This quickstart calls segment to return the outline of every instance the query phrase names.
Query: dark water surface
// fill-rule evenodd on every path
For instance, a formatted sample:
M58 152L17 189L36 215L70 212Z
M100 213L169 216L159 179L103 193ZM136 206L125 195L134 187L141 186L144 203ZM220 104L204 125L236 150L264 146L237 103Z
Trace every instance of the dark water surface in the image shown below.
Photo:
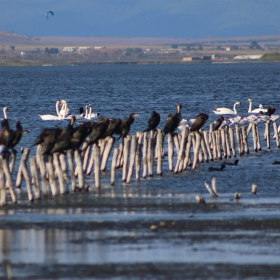
M16 206L11 204L0 209L0 277L4 279L11 274L17 279L98 279L102 278L127 279L269 279L279 279L280 251L279 241L280 233L279 165L272 165L273 161L280 160L280 153L273 139L269 151L262 136L262 152L255 153L249 136L250 154L239 158L238 166L227 166L223 172L209 173L208 166L220 166L220 161L199 165L196 170L189 169L177 175L168 172L167 158L164 159L163 177L156 176L126 185L121 182L121 170L117 170L117 184L113 189L110 185L109 171L101 176L102 189L51 197L31 203L27 202L25 188L18 192L19 202ZM177 103L183 104L182 117L190 119L203 112L210 115L206 127L217 117L212 111L216 105L231 108L236 101L240 101L243 107L237 107L238 115L247 116L248 105L246 99L251 98L255 109L261 103L265 107L274 106L280 114L280 64L251 63L229 64L92 66L84 67L12 67L0 68L0 86L1 94L0 107L9 106L8 118L13 129L18 119L30 133L24 135L18 148L30 146L44 126L67 126L67 121L42 121L37 114L55 114L55 101L65 99L73 113L80 107L92 103L93 111L105 116L123 118L134 112L139 114L132 127L131 134L144 130L152 110L160 112L162 120L159 128L163 128L167 115L174 112ZM203 184L216 175L219 197L215 199L208 194ZM201 194L207 202L203 205L195 203L196 194ZM250 189L253 183L258 184L258 194L253 196ZM94 186L92 174L86 179L89 185ZM241 193L241 200L234 200L234 192ZM258 126L263 136L264 123L260 123ZM30 156L36 155L33 147ZM157 230L150 229L153 224Z

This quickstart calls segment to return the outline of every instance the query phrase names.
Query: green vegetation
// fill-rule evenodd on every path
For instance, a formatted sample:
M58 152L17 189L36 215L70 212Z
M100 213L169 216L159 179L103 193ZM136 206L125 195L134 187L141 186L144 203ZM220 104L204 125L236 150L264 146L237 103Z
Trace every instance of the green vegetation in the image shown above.
M273 62L280 61L280 53L276 52L272 53L268 53L263 55L260 59L260 61L267 62Z

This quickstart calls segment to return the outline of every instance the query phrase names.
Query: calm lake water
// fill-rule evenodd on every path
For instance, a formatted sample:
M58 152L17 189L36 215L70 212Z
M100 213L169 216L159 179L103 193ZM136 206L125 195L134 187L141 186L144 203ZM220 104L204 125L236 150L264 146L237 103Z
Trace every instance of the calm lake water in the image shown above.
M10 205L0 210L0 260L3 264L0 273L4 278L9 270L18 279L91 279L95 278L134 279L152 278L189 279L276 279L280 277L277 267L280 263L279 231L280 223L279 196L280 166L271 163L280 159L280 153L273 139L269 152L262 137L262 152L254 153L250 137L250 154L239 158L238 166L227 166L223 172L209 173L209 166L221 166L219 161L199 165L196 170L189 169L177 175L168 172L167 161L165 157L162 177L156 176L126 185L121 182L121 170L118 170L116 187L112 188L109 183L109 172L101 175L102 190L92 190L88 193L76 193L27 203L25 189L18 193L20 201L16 206ZM280 113L280 63L232 63L228 64L159 65L113 65L74 67L10 67L0 68L1 107L9 107L8 118L13 129L18 119L30 133L24 135L18 147L30 147L43 127L66 126L68 121L42 121L37 114L55 114L55 102L65 98L72 113L78 112L78 108L91 103L94 111L103 116L123 118L134 112L139 114L131 128L131 134L145 129L152 110L156 110L162 116L159 128L163 128L167 115L176 111L176 104L182 103L182 118L194 118L200 113L210 114L205 128L218 117L212 111L215 106L231 108L237 100L243 104L237 108L239 115L246 116L248 109L247 99L252 98L254 109L261 103L265 107L274 106ZM215 199L210 197L204 186L204 182L209 182L216 175L219 197ZM206 199L206 205L198 205L195 200L195 194L200 194ZM252 183L258 184L258 193L255 197L250 193ZM241 193L241 199L237 201L232 198L235 192ZM93 174L86 179L93 187ZM150 231L150 225L157 225L158 231ZM264 123L260 123L258 126L263 136ZM30 157L35 155L35 148L31 149Z

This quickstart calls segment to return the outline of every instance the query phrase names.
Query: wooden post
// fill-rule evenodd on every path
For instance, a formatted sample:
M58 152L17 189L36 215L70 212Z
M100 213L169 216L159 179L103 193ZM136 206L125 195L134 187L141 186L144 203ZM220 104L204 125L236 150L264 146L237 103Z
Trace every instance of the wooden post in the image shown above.
M59 161L63 176L64 180L67 182L68 182L68 178L67 169L66 157L64 153L60 153L62 154L59 154Z
M173 158L174 150L173 145L174 147L173 142L173 138L171 134L169 132L168 134L168 157L169 167L169 171L172 172L173 170Z
M80 153L79 150L76 149L74 152L76 166L78 174L78 187L81 189L85 188L84 187L84 181L83 166ZM94 145L96 145L95 143ZM95 165L95 162L94 163Z
M37 163L39 163L40 172L41 176L42 188L43 195L46 196L48 192L48 186L46 176L46 156L42 156L40 153L40 155L36 155Z
M224 128L225 134L225 142L227 153L227 157L230 158L231 158L231 153L229 141L229 132L228 127L226 127Z
M273 123L273 125L274 131L276 143L276 147L279 148L280 147L279 142L279 138L277 128L277 124L275 120Z
M140 176L141 160L142 156L141 155L142 142L143 134L142 132L138 132L137 135L136 155L135 162L136 166L135 171L135 176L136 180L140 180Z
M86 174L89 175L90 175L91 172L94 164L94 158L93 151L92 151L89 162L87 168ZM93 144L96 145L98 144Z
M86 149L83 156L83 172L85 173L87 170L89 158L91 150L91 146L89 144L86 148ZM84 149L84 145L87 145L85 144L84 143L82 150Z
M236 136L236 140L238 147L238 151L240 156L242 155L241 144L240 137L239 128L238 124L235 124Z
M65 192L64 182L62 170L59 162L59 155L58 153L54 153L53 156L53 161L57 176L58 176L59 187L61 195L62 194L66 193Z
M229 131L230 141L231 151L234 158L236 158L236 151L234 137L234 132L232 128L230 127L229 126Z
M180 147L179 138L177 133L173 135L173 142L176 149L176 150L177 158L179 153Z
M243 138L243 142L244 152L247 154L249 154L249 148L247 138L247 134L245 130L245 126L242 126L241 129Z
M110 136L111 137L106 137L105 142L106 144L102 159L101 167L101 171L105 171L106 169L107 164L108 160L110 154L115 141L115 138Z
M202 136L201 134L201 149L204 156L204 160L205 162L209 162L209 160L208 156L205 142L204 134L205 133L201 132Z
M192 142L193 133L189 133L188 135L186 147L186 152L184 160L183 169L186 170L187 168L188 163L190 159L190 153Z
M101 186L100 181L100 149L95 143L93 147L94 160L95 164L94 165L94 170L95 184L95 188L98 188L98 190Z
M10 171L12 174L14 167L16 158L17 154L17 153L14 149L11 154L11 160L9 166Z
M122 140L119 147L119 151L116 165L116 168L118 168L122 167L122 163L123 149L123 144L124 140Z
M220 161L222 159L221 150L221 130L217 130L215 131L214 132L214 133L216 137L216 144L217 156Z
M257 145L258 151L261 151L262 150L261 145L260 136L258 127L256 126L257 141Z
M270 149L270 120L266 121L265 125L266 127L266 135L267 149Z
M251 123L252 125L252 133L253 143L254 151L257 152L258 152L257 145L257 138L256 129L256 125L255 123Z
M136 145L137 140L136 136L132 136L131 139L130 156L130 162L129 169L126 181L126 183L130 183L131 181L131 179L132 175L135 162L136 152Z
M114 148L113 156L112 160L111 169L111 185L113 186L115 183L115 179L116 167L116 163L119 151L119 148Z
M153 177L153 166L154 152L153 154L154 149L153 145L154 141L153 137L151 136L149 137L148 138L148 144L147 155L148 171L148 175L151 177Z
M54 172L53 167L53 157L52 155L48 155L47 158L46 167L49 177L49 182L51 190L51 192L53 196L57 195L57 190L56 185Z
M162 153L163 139L164 139L163 135L162 130L158 129L157 138L156 150L157 152L156 151L157 157L157 175L162 175Z
M187 139L189 131L189 130L185 125L182 130L182 134L180 148L177 158L177 162L174 171L174 173L182 172L184 156L185 156L185 151Z
M143 158L143 173L142 177L145 178L146 178L147 174L147 147L148 145L147 132L144 132L143 135L143 152L142 150Z
M209 142L209 141L210 136L209 138L208 133L207 131L203 131L204 140L206 145L208 156L209 160L212 161L213 161L213 158Z
M124 143L123 156L123 164L122 181L125 182L126 182L127 174L128 161L129 155L130 142L131 140L130 136L126 136L124 139Z
M6 204L6 194L4 178L3 165L3 159L1 155L0 158L0 206L5 206Z
M30 152L30 149L28 148L24 148L22 152L21 165L22 174L23 174L26 184L27 192L29 201L33 201L33 197L31 187L31 182L29 176L26 162Z
M213 159L216 160L218 159L217 154L217 148L216 141L215 132L213 131L211 132L210 132L212 147L213 155Z
M198 159L199 150L200 150L201 134L199 132L195 132L196 142L195 141L194 154L194 159L192 167L192 169L196 169L196 167Z
M219 129L221 133L221 137L222 147L224 158L226 159L228 158L226 144L226 133L224 128L220 129Z
M8 162L7 162L6 158L1 156L2 158L2 163L3 169L6 179L6 185L10 192L11 198L14 203L17 203L17 200L13 187L11 174L9 168Z
M72 193L73 192L77 191L76 190L76 181L74 169L73 158L73 152L72 150L68 150L67 153L68 162L69 170L71 178Z
M31 174L33 180L34 192L35 199L40 199L41 197L40 189L39 186L39 182L37 170L36 165L36 159L34 158L30 158L29 160L30 164L30 168Z

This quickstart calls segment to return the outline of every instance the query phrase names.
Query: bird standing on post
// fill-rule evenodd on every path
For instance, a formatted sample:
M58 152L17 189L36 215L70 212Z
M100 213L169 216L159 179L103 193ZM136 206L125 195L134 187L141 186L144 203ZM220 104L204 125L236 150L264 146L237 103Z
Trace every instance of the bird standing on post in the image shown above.
M157 129L156 128L160 122L160 116L156 111L152 111L151 114L151 116L149 120L148 121L148 128L143 131L144 132L149 132L151 130Z
M180 123L181 117L181 110L182 106L183 105L179 104L177 106L177 113L168 115L164 128L164 135L168 134L169 133L173 133Z
M208 119L209 116L206 114L203 113L199 114L192 125L190 129L190 132L199 131L201 129Z

